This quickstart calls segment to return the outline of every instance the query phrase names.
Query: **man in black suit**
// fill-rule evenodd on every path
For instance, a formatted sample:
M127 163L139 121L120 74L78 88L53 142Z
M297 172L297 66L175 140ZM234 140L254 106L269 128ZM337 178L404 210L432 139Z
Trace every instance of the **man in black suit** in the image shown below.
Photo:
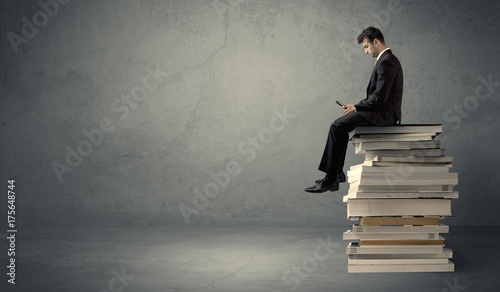
M383 35L378 28L368 27L358 37L358 43L363 45L366 54L377 59L367 89L367 97L355 105L349 104L343 106L345 115L339 118L331 125L323 155L318 169L326 173L325 178L316 181L316 185L305 189L306 192L319 193L327 191L338 191L340 182L345 182L346 178L343 169L344 161L349 138L349 133L358 126L391 126L401 122L401 106L403 90L403 74L400 62L392 53L385 43Z

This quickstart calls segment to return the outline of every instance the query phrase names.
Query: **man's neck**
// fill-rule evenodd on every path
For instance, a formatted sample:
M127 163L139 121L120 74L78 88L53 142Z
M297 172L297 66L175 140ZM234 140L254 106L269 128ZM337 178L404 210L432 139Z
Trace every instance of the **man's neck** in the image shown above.
M390 49L390 48L384 45L384 46L380 48L380 51L377 57L377 61L383 53L387 50Z

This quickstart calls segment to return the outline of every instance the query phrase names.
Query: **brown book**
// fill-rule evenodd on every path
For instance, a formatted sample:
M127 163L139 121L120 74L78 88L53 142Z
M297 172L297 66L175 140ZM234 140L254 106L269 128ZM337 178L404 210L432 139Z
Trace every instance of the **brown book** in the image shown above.
M439 225L439 217L437 216L413 217L415 216L406 216L404 217L363 217L359 219L359 225L366 226L392 225Z
M441 239L414 239L392 240L359 240L359 245L360 247L365 246L396 246L419 245L444 245L444 238L441 237Z

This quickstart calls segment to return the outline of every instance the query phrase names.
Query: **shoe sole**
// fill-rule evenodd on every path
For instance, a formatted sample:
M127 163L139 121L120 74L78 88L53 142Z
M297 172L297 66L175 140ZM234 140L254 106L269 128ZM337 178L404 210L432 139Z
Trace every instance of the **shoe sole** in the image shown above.
M345 180L338 180L339 183L343 183L347 181ZM321 181L322 180L318 180L314 182L317 184L321 182Z
M340 189L338 188L334 189L327 189L323 191L311 191L305 190L305 192L314 193L323 193L328 191L333 192L337 191Z

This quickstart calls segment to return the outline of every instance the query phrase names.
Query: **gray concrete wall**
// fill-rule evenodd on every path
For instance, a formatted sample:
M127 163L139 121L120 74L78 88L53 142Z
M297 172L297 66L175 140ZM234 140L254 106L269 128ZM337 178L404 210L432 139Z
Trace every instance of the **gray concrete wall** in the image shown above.
M184 224L246 224L347 225L345 204L341 202L348 185L342 185L340 192L315 195L304 193L303 189L322 176L317 169L330 123L342 113L335 100L354 104L363 98L374 60L365 55L355 39L363 27L374 25L381 28L388 44L401 61L405 76L403 123L444 123L443 139L447 154L454 157L454 171L459 173L460 199L453 202L454 217L446 222L453 225L498 225L499 192L497 188L499 152L495 149L498 144L500 81L498 46L500 39L496 26L500 5L499 1L253 1L249 0L149 1L42 1L1 1L0 82L1 97L0 118L1 151L0 170L5 189L9 178L16 179L18 218L20 223L138 225L175 223ZM351 147L346 159L348 165L360 163L364 157L355 154Z

